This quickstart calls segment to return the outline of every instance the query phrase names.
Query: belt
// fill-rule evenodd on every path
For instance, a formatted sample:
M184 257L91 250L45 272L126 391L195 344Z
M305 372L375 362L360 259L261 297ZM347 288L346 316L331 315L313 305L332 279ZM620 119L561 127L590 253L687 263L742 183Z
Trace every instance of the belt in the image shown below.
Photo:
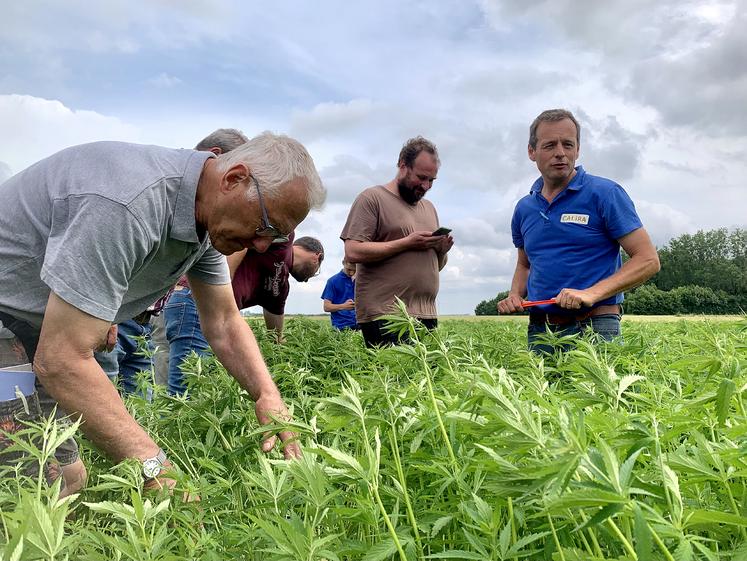
M609 314L621 314L621 307L617 304L612 305L601 305L586 311L574 314L561 314L534 312L530 313L530 323L538 324L565 325L586 320L592 317Z
M141 325L145 325L149 323L152 316L154 315L152 311L147 310L133 317L132 320Z

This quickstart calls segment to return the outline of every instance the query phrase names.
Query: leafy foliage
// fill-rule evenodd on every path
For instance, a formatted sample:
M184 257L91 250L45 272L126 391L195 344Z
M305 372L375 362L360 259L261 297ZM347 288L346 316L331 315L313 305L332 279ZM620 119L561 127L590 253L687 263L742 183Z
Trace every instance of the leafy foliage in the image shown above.
M747 421L743 400L747 382L747 322L689 322L625 324L625 342L596 345L581 339L573 351L541 358L526 351L524 323L447 321L433 335L424 332L408 318L398 318L394 328L413 334L415 345L372 351L365 349L358 333L333 331L325 321L289 319L286 345L273 345L261 328L255 329L273 374L292 409L305 453L301 461L285 462L277 450L266 457L257 450L262 430L257 426L251 401L213 358L190 360L188 398L169 398L157 387L152 405L135 395L126 404L180 468L179 490L169 497L141 493L139 468L134 461L113 465L85 443L83 449L92 483L80 496L58 501L58 488L8 472L0 485L0 559L116 559L363 560L367 561L445 559L585 559L741 559L747 549ZM51 421L34 429L47 440L60 438ZM200 502L183 502L182 491L201 496ZM48 445L34 461L45 461Z

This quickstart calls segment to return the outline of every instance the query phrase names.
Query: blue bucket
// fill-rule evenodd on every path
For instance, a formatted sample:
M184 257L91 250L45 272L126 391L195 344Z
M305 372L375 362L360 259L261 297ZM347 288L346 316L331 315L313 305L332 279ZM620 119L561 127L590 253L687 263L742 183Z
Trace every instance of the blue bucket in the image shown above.
M0 368L0 401L5 401L12 400L17 398L16 389L25 396L31 396L35 390L35 376L32 370L31 364L24 364L15 366Z

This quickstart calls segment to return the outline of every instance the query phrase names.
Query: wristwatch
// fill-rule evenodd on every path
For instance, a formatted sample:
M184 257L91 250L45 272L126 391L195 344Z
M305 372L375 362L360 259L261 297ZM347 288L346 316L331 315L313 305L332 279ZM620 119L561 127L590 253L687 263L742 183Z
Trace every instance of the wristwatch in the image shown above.
M165 452L160 448L156 456L143 460L142 465L142 470L144 478L148 480L156 478L161 472L165 462L168 460Z

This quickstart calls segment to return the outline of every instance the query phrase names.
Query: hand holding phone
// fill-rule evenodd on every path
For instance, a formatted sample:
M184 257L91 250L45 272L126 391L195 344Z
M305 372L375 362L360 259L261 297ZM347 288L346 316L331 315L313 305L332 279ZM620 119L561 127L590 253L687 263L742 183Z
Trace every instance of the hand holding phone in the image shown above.
M451 228L440 227L432 233L432 236L443 236L447 235L451 232Z

